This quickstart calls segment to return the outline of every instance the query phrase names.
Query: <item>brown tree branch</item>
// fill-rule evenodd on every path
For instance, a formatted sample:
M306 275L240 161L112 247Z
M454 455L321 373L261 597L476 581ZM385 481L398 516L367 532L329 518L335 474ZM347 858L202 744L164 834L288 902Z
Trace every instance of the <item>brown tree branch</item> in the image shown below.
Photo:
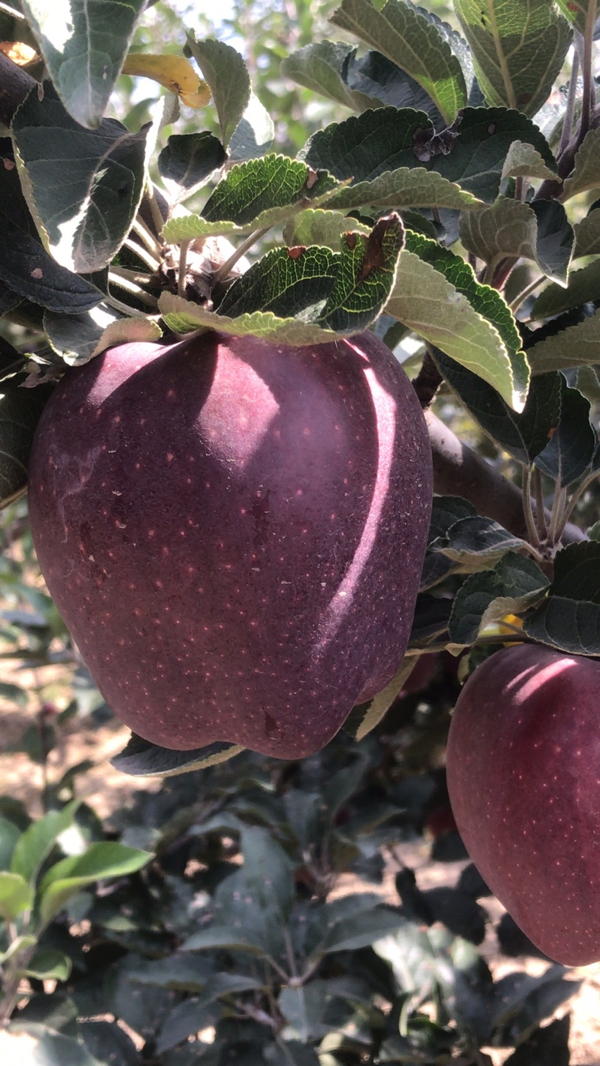
M528 539L521 492L517 486L507 480L478 454L459 440L456 436L430 409L425 414L432 448L435 492L442 495L459 495L470 501L479 513L498 521L507 530L517 536ZM588 539L583 530L569 522L562 537L564 543L571 543ZM535 500L531 501L535 515Z

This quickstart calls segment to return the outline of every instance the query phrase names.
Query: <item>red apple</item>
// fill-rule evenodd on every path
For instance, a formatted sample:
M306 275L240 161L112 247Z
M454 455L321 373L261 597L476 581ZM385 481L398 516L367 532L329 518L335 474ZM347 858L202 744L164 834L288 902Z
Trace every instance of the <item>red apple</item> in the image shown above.
M462 690L452 718L447 753L448 788L457 825L470 856L487 884L533 943L551 958L567 965L585 965L600 958L600 723L599 719L600 663L536 645L522 644L497 652L476 669Z
M423 414L411 384L390 351L371 334L310 348L283 347L251 338L235 339L209 332L174 345L125 344L68 373L46 406L32 449L29 495L32 534L47 585L107 703L133 730L154 743L184 751L222 740L287 759L319 751L340 728L353 706L383 689L399 666L408 640L428 531L432 491L431 455Z

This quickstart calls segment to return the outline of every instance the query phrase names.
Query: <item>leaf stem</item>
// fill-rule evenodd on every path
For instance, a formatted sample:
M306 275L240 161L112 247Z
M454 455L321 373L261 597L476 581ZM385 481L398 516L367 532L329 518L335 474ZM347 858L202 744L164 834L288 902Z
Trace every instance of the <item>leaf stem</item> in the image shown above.
M185 239L180 242L179 251L178 277L177 284L177 290L178 294L181 298L185 298L187 263L187 256L190 243L190 239Z
M154 257L154 255L137 242L127 237L123 245L133 251L136 256L145 262L154 274L157 270L160 262Z
M560 539L565 527L571 517L576 506L591 483L595 480L600 477L600 470L594 470L586 477L573 494L567 506L565 507L562 519L557 527L557 534Z
M567 489L559 487L557 482L556 490L553 501L550 520L548 528L548 540L550 545L554 546L558 543L560 527L564 527L565 521L567 494Z
M132 317L147 318L146 313L130 306L110 294L104 296L104 301L118 311L127 317Z
M545 279L545 275L540 275L524 287L518 294L513 301L509 304L510 310L514 313L528 297Z
M573 124L574 111L577 95L577 84L579 72L579 54L575 49L573 56L565 113L563 119L563 124L559 146L557 152L557 158L561 156L570 142Z
M250 234L239 246L225 262L218 268L213 276L213 285L227 278L227 277L235 265L255 243L272 228L268 226L259 229Z
M137 284L127 277L122 275L119 267L113 267L109 272L108 277L109 281L135 296L141 302L151 307L156 310L158 305L155 297L145 291Z
M583 36L576 34L577 49L581 57L582 75L583 83L580 120L576 144L580 146L590 128L591 113L594 101L593 76L593 41L596 4L591 2L588 6L585 31Z
M12 17L21 20L26 21L25 15L8 4L0 1L0 10L5 12Z
M139 216L134 219L131 229L140 239L145 245L149 252L153 255L159 263L163 253L163 249L160 241L155 236L143 220Z
M536 511L535 515L536 525L540 538L542 542L546 540L548 534L548 530L545 515L545 509L543 496L541 472L538 467L534 467L533 474L533 482L536 505Z
M523 498L523 509L527 532L531 545L537 549L540 545L540 540L533 512L531 493L532 483L532 467L523 464L523 486L522 490Z

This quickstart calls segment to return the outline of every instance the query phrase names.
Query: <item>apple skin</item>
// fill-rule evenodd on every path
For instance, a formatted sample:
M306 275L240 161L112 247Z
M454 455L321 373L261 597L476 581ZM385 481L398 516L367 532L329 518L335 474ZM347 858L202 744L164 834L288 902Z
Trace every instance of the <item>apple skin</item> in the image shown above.
M566 965L586 965L600 958L600 724L599 720L600 662L535 645L523 644L500 650L475 670L462 690L453 713L447 751L447 783L453 811L463 841L479 873L531 941L549 957Z
M48 588L103 696L116 714L144 739L171 749L189 750L223 740L280 758L300 758L320 750L337 732L355 704L370 698L388 683L403 657L411 628L430 519L432 480L430 444L420 404L406 375L386 346L371 334L318 346L295 348L210 332L174 345L125 344L68 373L50 399L37 430L30 463L29 502L33 539Z

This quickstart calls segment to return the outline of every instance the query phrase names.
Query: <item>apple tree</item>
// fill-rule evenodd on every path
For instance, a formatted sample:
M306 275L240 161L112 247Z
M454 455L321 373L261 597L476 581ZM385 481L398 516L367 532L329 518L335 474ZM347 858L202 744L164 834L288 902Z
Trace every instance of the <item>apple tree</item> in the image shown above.
M36 1038L50 1062L188 1065L200 1060L314 1063L490 1063L485 1047L516 1047L511 1063L568 1060L568 1019L539 1027L576 988L557 963L536 978L513 975L496 982L478 950L489 922L480 902L494 890L532 938L505 922L500 943L571 965L600 955L598 802L600 763L594 723L600 649L600 529L597 517L600 332L600 109L596 102L597 0L462 0L419 8L406 0L238 5L216 35L192 13L182 18L141 0L51 1L1 3L0 459L2 500L32 566L34 546L51 594L19 584L10 560L4 575L36 611L38 623L7 613L16 657L70 664L135 732L113 764L126 774L164 776L166 785L105 826L76 798L74 773L47 787L41 820L0 797L1 1023ZM393 848L427 831L435 859L467 859L454 817L474 860L453 888L421 889ZM395 906L371 890L335 895L342 873L379 884L395 860ZM450 809L442 760L453 704L458 703L449 748ZM131 105L130 85L161 86ZM30 753L45 766L46 732ZM84 845L71 854L66 830L79 832ZM29 487L33 545L23 505Z

